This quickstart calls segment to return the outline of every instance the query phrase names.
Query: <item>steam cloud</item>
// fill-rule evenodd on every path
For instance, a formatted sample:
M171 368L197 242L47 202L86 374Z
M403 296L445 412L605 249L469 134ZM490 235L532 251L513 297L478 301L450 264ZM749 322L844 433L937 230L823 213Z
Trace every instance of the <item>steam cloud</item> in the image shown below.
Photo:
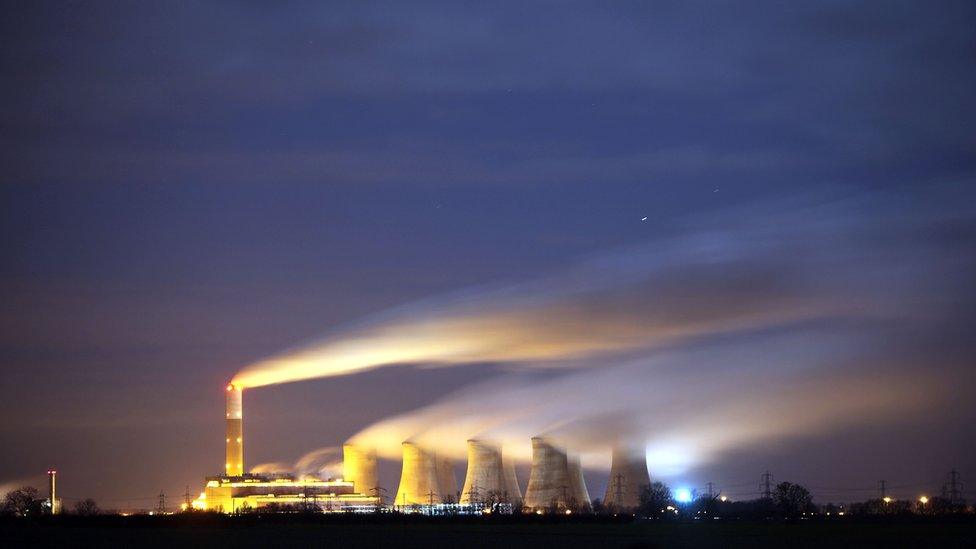
M313 475L321 478L342 477L342 451L341 447L330 446L317 449L307 453L301 457L293 464L282 462L272 462L259 464L252 467L250 473L294 473L300 475Z
M508 364L516 374L457 393L427 407L370 426L353 439L377 447L382 456L397 457L400 442L412 437L460 458L464 440L476 435L506 440L515 453L527 458L528 438L539 433L562 437L584 451L584 463L599 464L606 460L607 446L620 440L646 441L652 466L679 471L745 442L773 436L801 435L831 428L840 419L892 418L926 406L947 382L947 374L936 365L920 383L917 352L929 345L952 314L955 296L968 296L973 269L974 218L972 210L926 210L924 202L875 195L853 199L740 210L703 221L679 235L591 258L565 273L522 284L473 290L397 309L311 345L245 367L233 382L249 387L346 374L397 364L449 365L487 362Z

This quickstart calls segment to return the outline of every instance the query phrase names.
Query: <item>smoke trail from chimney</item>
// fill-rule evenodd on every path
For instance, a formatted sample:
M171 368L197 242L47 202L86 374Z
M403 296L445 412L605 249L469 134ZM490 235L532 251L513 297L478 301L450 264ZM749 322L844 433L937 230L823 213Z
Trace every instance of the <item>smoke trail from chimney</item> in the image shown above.
M842 422L897 420L938 398L952 375L953 363L935 356L957 332L944 330L960 312L956 298L967 293L976 270L970 249L976 212L964 204L957 211L926 210L917 201L906 218L903 204L874 195L828 204L775 204L765 214L754 208L711 218L681 235L591 258L562 274L520 284L472 290L396 309L314 343L246 367L233 382L256 386L352 373L395 364L449 365L479 362L505 363L515 375L454 394L433 405L381 421L352 438L354 443L376 448L380 456L396 458L402 440L415 440L443 455L464 458L467 438L486 438L513 445L513 455L528 458L527 439L537 435L565 435L587 465L599 448L605 464L618 437L646 443L649 466L677 470L712 459L723 451L772 436L809 434ZM544 380L523 372L530 368L552 368Z
M641 352L708 335L730 333L818 318L891 314L900 305L896 287L913 284L919 272L899 268L909 254L924 254L924 250L873 249L875 262L855 270L848 259L862 252L857 244L878 229L848 219L849 212L822 210L794 211L754 222L730 221L725 226L714 221L685 234L592 257L561 273L518 284L477 288L397 308L325 337L246 366L234 377L233 384L252 387L349 374L397 364L449 365L482 362L510 363L525 367L567 367L600 356ZM884 275L884 285L877 286L873 275Z

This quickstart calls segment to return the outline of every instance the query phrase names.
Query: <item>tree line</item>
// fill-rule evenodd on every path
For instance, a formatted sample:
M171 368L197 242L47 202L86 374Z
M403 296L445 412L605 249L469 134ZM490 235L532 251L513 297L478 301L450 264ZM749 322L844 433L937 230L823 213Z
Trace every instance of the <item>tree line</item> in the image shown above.
M642 488L639 499L640 503L636 509L615 509L605 505L598 498L592 502L592 513L602 515L614 515L629 514L646 519L671 520L726 518L752 520L779 519L794 520L806 517L855 516L921 516L976 515L976 507L968 505L964 500L953 501L942 497L922 498L916 502L885 497L847 504L815 504L809 490L801 485L789 482L782 482L776 485L769 497L740 501L732 501L718 494L696 494L690 502L678 502L670 488L664 483L656 482ZM51 513L50 505L45 498L39 497L37 488L28 486L6 493L0 506L0 516L26 518L38 517ZM80 516L93 516L106 514L93 499L87 498L76 502L71 508L62 509L62 513ZM265 513L307 513L320 510L294 505L273 505L246 511Z

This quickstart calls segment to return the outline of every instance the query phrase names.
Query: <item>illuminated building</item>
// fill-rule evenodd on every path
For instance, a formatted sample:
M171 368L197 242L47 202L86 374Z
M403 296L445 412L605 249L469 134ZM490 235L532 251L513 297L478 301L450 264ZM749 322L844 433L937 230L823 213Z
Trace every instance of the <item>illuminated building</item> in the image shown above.
M245 473L243 442L243 385L227 384L226 389L226 405L225 410L226 432L225 475L208 477L204 491L191 505L193 509L229 513L234 513L263 508L273 504L283 508L317 509L325 512L356 511L374 511L379 499L369 495L369 487L357 487L352 480L336 479L325 480L308 476L301 477L290 474L261 474ZM357 478L361 484L375 478L375 457L366 453L360 460Z
M204 492L192 504L193 509L230 513L236 513L259 509L272 505L285 509L316 510L326 512L370 512L376 509L377 498L356 492L352 482L341 479L324 480L312 477L298 477L288 474L247 474L238 476L208 477Z

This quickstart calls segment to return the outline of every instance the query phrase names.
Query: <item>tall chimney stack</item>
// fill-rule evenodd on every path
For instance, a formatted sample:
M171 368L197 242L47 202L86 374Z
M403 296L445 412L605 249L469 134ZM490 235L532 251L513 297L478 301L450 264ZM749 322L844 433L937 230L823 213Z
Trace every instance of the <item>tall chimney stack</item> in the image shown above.
M239 385L228 384L226 388L226 450L225 473L229 476L241 476L244 472L242 416L242 395L243 387Z
M57 472L54 468L47 471L49 479L49 495L50 511L52 515L60 513L60 506L57 499L56 488L56 480Z

